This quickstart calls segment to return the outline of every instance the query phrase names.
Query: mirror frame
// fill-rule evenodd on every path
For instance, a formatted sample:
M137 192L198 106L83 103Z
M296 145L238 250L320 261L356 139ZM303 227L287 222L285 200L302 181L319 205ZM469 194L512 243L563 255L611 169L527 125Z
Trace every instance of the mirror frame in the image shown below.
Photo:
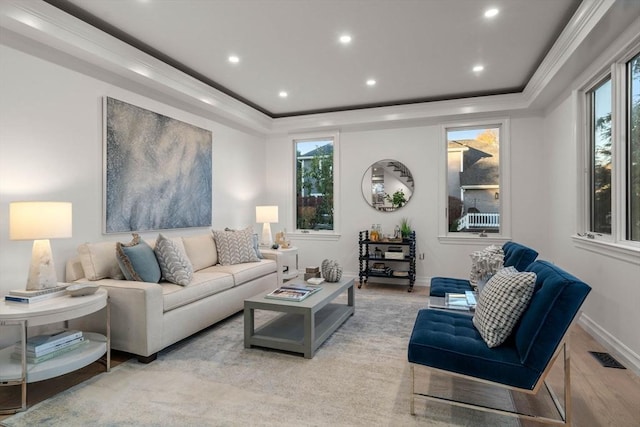
M412 174L406 165L399 161L391 159L382 159L374 163L366 169L363 175L361 185L361 191L364 199L367 204L377 211L382 212L393 212L405 206L411 199L415 191L415 185ZM402 191L405 195L406 202L399 206L392 204L391 199L397 191ZM389 181L389 177L393 179L391 189L394 193L388 194L385 190L385 180Z

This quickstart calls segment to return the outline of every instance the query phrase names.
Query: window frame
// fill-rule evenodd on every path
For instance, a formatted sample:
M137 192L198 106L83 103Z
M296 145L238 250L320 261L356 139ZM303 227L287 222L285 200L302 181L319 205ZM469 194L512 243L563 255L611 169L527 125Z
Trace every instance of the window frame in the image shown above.
M337 240L340 236L341 225L340 216L340 133L336 130L323 132L290 134L291 147L292 169L292 206L290 210L290 214L289 229L294 231L287 234L301 240ZM302 230L297 228L297 161L296 146L298 142L311 141L316 140L333 140L333 230Z
M590 251L640 265L640 241L627 240L628 215L627 206L628 129L627 112L629 83L627 72L627 63L640 54L640 39L636 39L633 43L609 59L604 65L573 92L577 115L576 120L576 145L578 153L578 192L577 229L572 238L576 246ZM604 234L591 230L591 177L593 172L591 163L592 159L593 141L590 135L592 115L590 108L589 94L609 77L611 81L612 111L611 128L611 165L612 169L611 180L612 189L611 194L611 234Z
M440 132L439 179L439 197L440 203L439 216L439 233L438 238L441 243L454 244L468 244L470 240L480 240L485 244L501 244L511 239L511 207L510 136L510 119L506 117L497 117L495 118L442 123ZM499 129L499 135L500 175L499 179L500 207L500 231L496 233L464 232L449 232L448 227L448 131L492 127Z

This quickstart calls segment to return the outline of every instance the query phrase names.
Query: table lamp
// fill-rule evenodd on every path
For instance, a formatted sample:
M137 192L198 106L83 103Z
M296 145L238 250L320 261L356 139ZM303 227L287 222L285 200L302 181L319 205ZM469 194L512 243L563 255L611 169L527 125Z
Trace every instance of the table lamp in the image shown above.
M263 223L262 239L260 244L263 246L271 246L273 242L271 230L270 223L278 223L278 206L256 206L256 222Z
M10 228L9 239L14 240L34 240L32 251L32 255L26 290L35 290L49 288L57 286L57 278L49 238L72 238L72 203L68 202L11 202L9 208L9 218Z

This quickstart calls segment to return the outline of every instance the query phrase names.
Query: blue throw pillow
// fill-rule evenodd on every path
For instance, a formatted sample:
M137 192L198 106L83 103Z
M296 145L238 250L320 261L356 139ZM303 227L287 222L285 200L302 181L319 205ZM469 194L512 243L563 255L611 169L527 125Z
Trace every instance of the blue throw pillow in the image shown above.
M139 235L134 232L132 242L126 244L116 243L116 251L118 263L126 279L132 281L138 281L154 283L159 283L161 276L161 271L153 249L146 243L140 240Z

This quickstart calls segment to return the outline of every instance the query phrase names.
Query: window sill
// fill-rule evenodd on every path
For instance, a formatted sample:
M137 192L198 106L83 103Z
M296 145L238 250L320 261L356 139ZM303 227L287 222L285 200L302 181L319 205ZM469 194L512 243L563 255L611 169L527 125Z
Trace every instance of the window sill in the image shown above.
M438 236L439 243L446 244L468 245L471 244L486 245L495 244L501 246L506 242L511 240L511 238L503 236L492 235L490 234L485 237L481 237L477 234L467 234L469 235L455 236L448 235L444 236Z
M294 233L287 233L287 237L292 240L305 241L338 241L342 235L338 233L316 232L303 233L301 232L296 232Z
M633 264L640 265L640 247L636 247L595 239L591 239L581 236L573 235L571 237L576 247L582 249L602 255L610 257Z

